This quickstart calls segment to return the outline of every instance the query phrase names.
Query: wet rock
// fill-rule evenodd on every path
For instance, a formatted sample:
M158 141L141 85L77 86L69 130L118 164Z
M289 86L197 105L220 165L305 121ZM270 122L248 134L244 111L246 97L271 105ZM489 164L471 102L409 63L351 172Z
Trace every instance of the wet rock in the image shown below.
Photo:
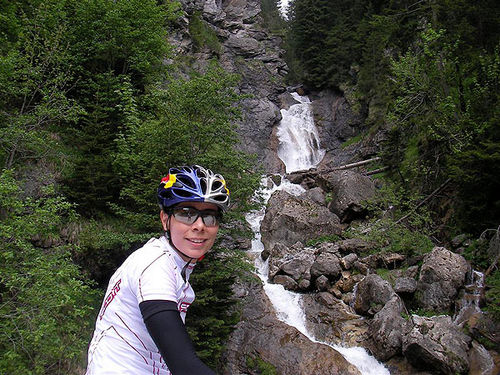
M325 342L336 343L341 343L348 346L363 346L369 338L368 332L369 324L367 320L356 314L352 308L328 292L320 292L313 294L307 294L303 296L303 301L304 311L310 328L317 339Z
M468 353L468 359L470 367L469 375L497 375L494 361L492 357L488 351L480 344L473 340L471 347Z

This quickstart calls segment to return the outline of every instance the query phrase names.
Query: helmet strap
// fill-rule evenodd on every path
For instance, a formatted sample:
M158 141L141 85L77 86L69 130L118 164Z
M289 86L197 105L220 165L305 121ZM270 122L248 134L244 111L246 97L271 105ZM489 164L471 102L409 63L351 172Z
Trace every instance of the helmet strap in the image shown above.
M171 214L168 214L167 225L166 224L167 229L163 232L170 245L174 250L183 256L187 258L189 258L189 260L184 266L181 271L181 275L185 283L186 281L186 271L188 267L195 258L193 258L187 255L178 249L174 244L171 237L169 227L170 226Z

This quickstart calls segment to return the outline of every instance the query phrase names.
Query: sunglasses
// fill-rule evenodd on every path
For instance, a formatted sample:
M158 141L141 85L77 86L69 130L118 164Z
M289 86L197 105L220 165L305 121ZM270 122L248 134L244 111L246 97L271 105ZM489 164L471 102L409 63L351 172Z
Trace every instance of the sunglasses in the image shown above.
M212 210L199 210L195 208L191 207L180 207L169 210L169 214L172 214L176 220L182 223L189 225L193 224L200 216L204 224L208 227L212 227L217 226L222 218L222 216L220 212Z

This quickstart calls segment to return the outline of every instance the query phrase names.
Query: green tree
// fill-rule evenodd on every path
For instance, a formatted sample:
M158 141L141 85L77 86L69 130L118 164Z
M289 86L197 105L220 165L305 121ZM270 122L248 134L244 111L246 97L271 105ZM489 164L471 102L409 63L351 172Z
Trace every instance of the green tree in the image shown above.
M88 335L94 314L93 308L97 301L97 295L80 276L80 270L71 262L70 249L59 236L61 228L67 220L73 214L69 203L49 190L40 199L23 198L23 193L13 176L12 171L3 170L0 177L0 320L2 327L0 335L0 372L7 374L65 374L72 373L80 366L88 341Z
M150 212L154 209L156 200L154 192L158 182L169 166L188 164L199 164L217 171L225 176L232 191L232 199L238 202L242 209L248 206L246 202L258 185L259 177L253 170L252 159L235 149L238 140L235 130L235 121L241 115L236 103L242 98L235 92L236 76L225 73L220 67L213 65L203 74L195 74L189 80L179 79L171 81L166 88L158 87L151 91L149 98L149 105L156 110L155 115L138 122L131 122L130 127L124 130L120 139L118 152L115 157L115 173L120 176L121 196L126 207L130 207L139 212Z

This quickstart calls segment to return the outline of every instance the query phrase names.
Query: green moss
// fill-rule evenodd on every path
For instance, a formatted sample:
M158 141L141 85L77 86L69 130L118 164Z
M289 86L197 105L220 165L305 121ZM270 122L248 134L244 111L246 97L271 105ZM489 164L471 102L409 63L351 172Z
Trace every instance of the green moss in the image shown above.
M278 373L276 369L271 363L267 362L262 359L258 357L253 358L251 357L247 357L246 360L246 364L249 369L257 371L261 375L277 375Z
M325 235L317 237L318 238L311 239L306 242L306 246L311 246L309 247L315 246L318 244L328 242L335 242L340 240L341 239L338 235L334 234L330 234L332 235Z

